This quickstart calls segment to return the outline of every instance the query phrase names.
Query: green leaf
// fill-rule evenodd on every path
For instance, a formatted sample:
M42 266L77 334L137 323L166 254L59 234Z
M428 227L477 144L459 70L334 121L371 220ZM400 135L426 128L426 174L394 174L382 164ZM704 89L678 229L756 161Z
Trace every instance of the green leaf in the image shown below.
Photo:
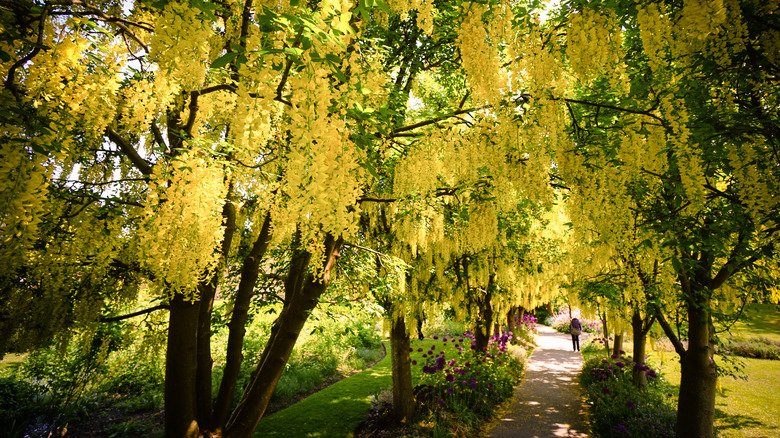
M210 67L213 68L220 68L225 66L235 59L239 54L235 52L230 52L213 61Z

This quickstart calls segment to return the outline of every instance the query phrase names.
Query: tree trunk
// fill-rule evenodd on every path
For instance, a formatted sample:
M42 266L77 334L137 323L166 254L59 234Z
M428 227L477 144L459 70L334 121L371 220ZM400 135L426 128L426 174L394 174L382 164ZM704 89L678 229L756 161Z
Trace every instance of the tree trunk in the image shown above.
M480 319L476 324L474 333L475 337L475 349L477 353L484 353L487 349L489 342L493 320L493 313L491 301L492 295L490 283L488 289L483 300L478 300Z
M607 322L607 318L606 313L605 313L600 316L600 317L602 324L603 337L605 349L607 355L610 355L609 338L609 334Z
M644 390L646 386L646 372L643 367L645 363L646 349L646 333L643 326L643 320L639 312L635 310L632 317L633 354L633 361L636 365L633 370L633 383L635 387L641 390Z
M615 337L612 349L612 354L615 355L620 356L623 349L623 340L624 336L622 331L620 334L615 333Z
M714 420L717 377L717 369L713 358L714 350L713 328L710 317L705 310L709 308L709 299L703 298L704 292L694 290L687 306L689 345L687 350L681 359L681 382L679 391L676 436L680 437L703 438L712 438L714 434Z
M197 416L200 429L209 431L212 427L212 373L213 359L211 355L211 345L210 341L211 331L211 317L216 288L216 284L218 280L215 276L210 283L198 288L200 292L200 302L197 320L197 365L195 387L196 392Z
M214 301L219 282L222 276L223 268L228 255L235 231L236 215L235 206L228 200L223 207L223 216L225 220L225 228L220 253L220 266L215 270L208 283L201 283L198 288L200 295L197 335L197 353L196 394L197 416L201 430L212 430L214 426L212 414L212 375L213 359L211 355L211 320Z
M393 411L400 421L411 421L415 414L415 402L412 383L410 358L409 354L410 342L403 315L399 315L393 319L391 333L391 349L393 392Z
M197 339L199 302L186 301L178 294L171 300L170 308L166 360L165 399L165 437L190 437L194 438L199 436L199 427L197 417L196 376L197 372Z
M229 415L243 359L242 351L251 300L259 274L260 265L268 246L270 239L270 214L266 214L260 233L254 243L250 252L244 260L242 268L240 280L236 294L230 321L228 325L229 329L228 341L226 351L226 360L222 378L214 408L214 423L219 429L223 429Z
M285 304L274 326L264 351L240 402L228 421L224 434L225 438L242 437L249 438L262 417L274 390L309 314L316 307L319 298L327 288L343 242L342 238L335 239L328 234L325 244L325 261L322 270L322 280L315 278L307 269L311 255L304 253L295 258L291 264L287 280L285 282Z

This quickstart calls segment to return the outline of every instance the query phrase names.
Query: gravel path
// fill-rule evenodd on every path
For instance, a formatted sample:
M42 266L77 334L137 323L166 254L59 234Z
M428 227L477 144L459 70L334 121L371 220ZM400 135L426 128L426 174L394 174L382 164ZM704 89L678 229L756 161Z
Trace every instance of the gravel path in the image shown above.
M528 361L524 379L514 392L514 400L507 410L501 414L489 433L490 438L510 438L586 437L586 411L580 395L581 388L576 378L582 366L582 356L577 352L572 352L571 335L559 333L547 326L538 326L538 333L536 340L538 346Z

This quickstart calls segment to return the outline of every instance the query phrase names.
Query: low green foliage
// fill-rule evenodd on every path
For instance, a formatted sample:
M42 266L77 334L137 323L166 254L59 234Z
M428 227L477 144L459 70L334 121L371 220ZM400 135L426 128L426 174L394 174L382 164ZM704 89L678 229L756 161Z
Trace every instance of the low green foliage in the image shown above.
M4 367L0 381L0 430L0 438L7 436L43 436L63 430L67 424L70 431L97 417L103 411L110 411L121 420L104 425L104 429L96 432L102 436L152 436L159 433L159 422L131 418L138 414L158 411L163 407L164 379L164 357L152 348L138 349L126 348L131 344L138 344L136 336L147 336L139 331L125 335L118 324L99 328L96 334L86 333L74 335L69 344L33 351L16 367ZM313 314L278 384L272 402L282 406L325 383L329 379L353 373L381 357L383 349L371 316L342 307L324 306ZM276 315L271 312L260 312L247 330L242 377L246 382L255 364L252 359L261 351ZM227 330L221 332L213 346L215 350L224 349L227 337ZM223 363L215 363L214 392L218 390Z
M673 437L676 418L676 409L671 398L671 388L655 371L646 367L647 375L647 385L644 391L637 389L632 383L632 370L636 367L641 367L625 357L612 356L608 358L594 357L586 362L581 373L581 382L586 388L587 403L592 406L591 417L591 425L595 433L601 437Z

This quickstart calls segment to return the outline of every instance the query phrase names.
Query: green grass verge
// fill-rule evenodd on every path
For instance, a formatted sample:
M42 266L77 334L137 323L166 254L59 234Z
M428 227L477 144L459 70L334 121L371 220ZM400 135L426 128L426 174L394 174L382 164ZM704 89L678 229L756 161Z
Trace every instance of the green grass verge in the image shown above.
M352 437L354 431L360 423L364 421L370 409L373 396L392 386L392 373L390 356L388 355L373 367L336 383L281 411L262 419L255 432L254 437L283 438ZM418 361L418 366L412 366L413 380L416 384L422 373L420 364L426 360L420 357L435 345L437 350L444 348L449 355L455 353L455 346L450 342L444 343L441 339L412 340L413 351L411 358ZM384 341L386 347L389 352L389 341ZM422 348L423 352L418 352L417 348Z

